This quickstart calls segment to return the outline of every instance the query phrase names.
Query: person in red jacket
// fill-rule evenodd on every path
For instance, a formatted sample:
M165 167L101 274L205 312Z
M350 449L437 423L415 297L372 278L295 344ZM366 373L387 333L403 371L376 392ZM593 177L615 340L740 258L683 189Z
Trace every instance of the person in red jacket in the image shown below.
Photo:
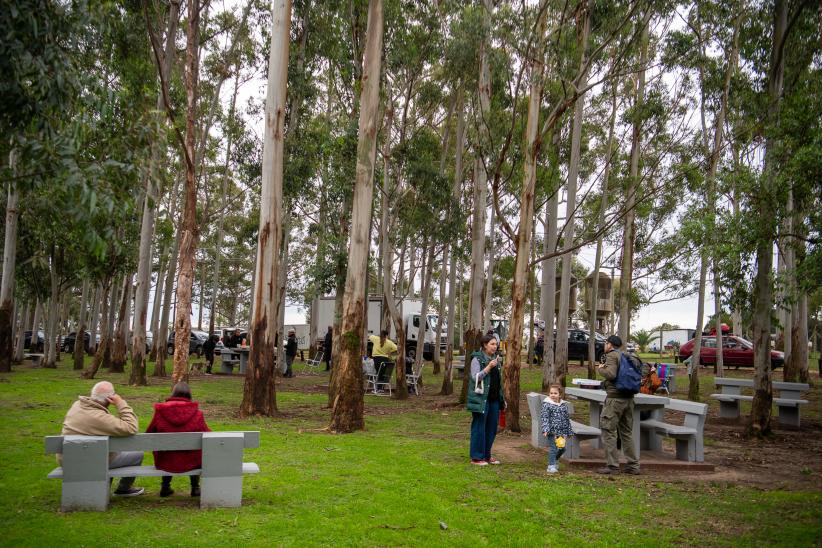
M148 433L189 432L206 432L211 431L207 425L196 401L192 401L191 391L187 383L179 382L173 388L172 395L165 402L154 404L155 413L146 431ZM179 473L201 468L202 464L202 450L179 450L175 451L154 451L155 468L165 471ZM175 493L171 488L171 476L163 476L160 497L167 497ZM190 476L192 498L200 496L199 476Z

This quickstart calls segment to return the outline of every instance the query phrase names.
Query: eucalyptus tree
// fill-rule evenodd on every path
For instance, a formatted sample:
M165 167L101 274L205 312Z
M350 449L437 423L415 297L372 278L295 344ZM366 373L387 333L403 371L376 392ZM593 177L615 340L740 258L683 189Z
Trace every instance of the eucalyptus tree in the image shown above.
M277 412L276 403L274 357L278 300L285 297L279 293L279 259L282 231L282 206L286 96L291 22L291 0L283 0L272 4L272 20L265 118L265 131L263 143L262 178L258 240L258 253L255 275L253 318L250 326L251 346L240 412L242 416L259 415L270 416Z
M350 432L364 428L363 405L363 381L361 360L362 336L365 331L364 317L367 268L375 160L378 125L378 114L383 34L383 0L369 0L368 19L363 60L362 89L359 107L359 122L356 177L353 194L348 268L343 299L341 331L342 345L339 362L336 366L339 379L339 392L332 406L330 430L342 432Z
M146 385L146 358L145 354L148 301L151 272L152 241L154 236L156 203L159 199L161 180L159 164L161 160L162 131L158 131L158 135L152 141L149 170L145 179L145 192L143 200L137 274L136 278L134 324L132 346L132 366L129 383L135 385ZM180 0L172 0L169 4L166 20L165 44L161 58L158 51L155 51L162 81L169 82L176 55L177 28L180 10ZM163 127L163 91L161 87L157 94L155 108L158 126ZM149 38L156 42L157 38L148 24ZM160 50L161 46L155 43L152 46ZM150 22L146 7L146 21Z

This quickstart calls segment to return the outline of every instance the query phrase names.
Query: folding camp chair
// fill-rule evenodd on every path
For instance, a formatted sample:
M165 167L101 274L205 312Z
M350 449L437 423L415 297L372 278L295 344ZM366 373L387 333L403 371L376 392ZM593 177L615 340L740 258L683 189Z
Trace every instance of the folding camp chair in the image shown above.
M425 363L421 363L419 370L414 373L406 373L406 382L408 386L409 392L412 392L417 395L421 395L421 383L419 382L424 364Z
M321 351L316 354L314 359L309 359L305 361L306 371L312 370L318 374L320 370L320 365L322 361L324 353Z

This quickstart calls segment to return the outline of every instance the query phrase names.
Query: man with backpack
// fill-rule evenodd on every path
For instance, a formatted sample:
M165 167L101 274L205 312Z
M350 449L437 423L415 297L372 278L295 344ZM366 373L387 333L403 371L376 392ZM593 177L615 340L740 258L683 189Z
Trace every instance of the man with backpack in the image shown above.
M606 391L606 398L600 421L600 426L606 457L606 466L596 471L602 474L619 474L619 451L617 445L619 437L627 462L626 473L638 475L640 471L639 461L636 454L633 437L634 394L639 392L641 381L641 365L637 364L628 354L621 351L622 339L612 334L605 343L605 363L597 368L605 380L603 384Z

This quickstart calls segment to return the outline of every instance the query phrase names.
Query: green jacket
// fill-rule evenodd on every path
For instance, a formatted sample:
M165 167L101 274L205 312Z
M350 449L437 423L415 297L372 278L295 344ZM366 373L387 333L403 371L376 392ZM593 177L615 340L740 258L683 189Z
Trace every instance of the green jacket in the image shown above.
M486 367L492 358L487 356L483 351L477 351L472 354L471 359L466 367L469 378L468 384L467 405L466 403L467 410L473 412L484 413L486 408L486 404L490 389L490 379L486 376L483 381L484 392L481 394L475 393L476 382L475 378L470 372L470 364L474 357L477 359L480 365L480 369ZM505 408L502 368L502 359L498 357L498 367L500 367L500 409Z

